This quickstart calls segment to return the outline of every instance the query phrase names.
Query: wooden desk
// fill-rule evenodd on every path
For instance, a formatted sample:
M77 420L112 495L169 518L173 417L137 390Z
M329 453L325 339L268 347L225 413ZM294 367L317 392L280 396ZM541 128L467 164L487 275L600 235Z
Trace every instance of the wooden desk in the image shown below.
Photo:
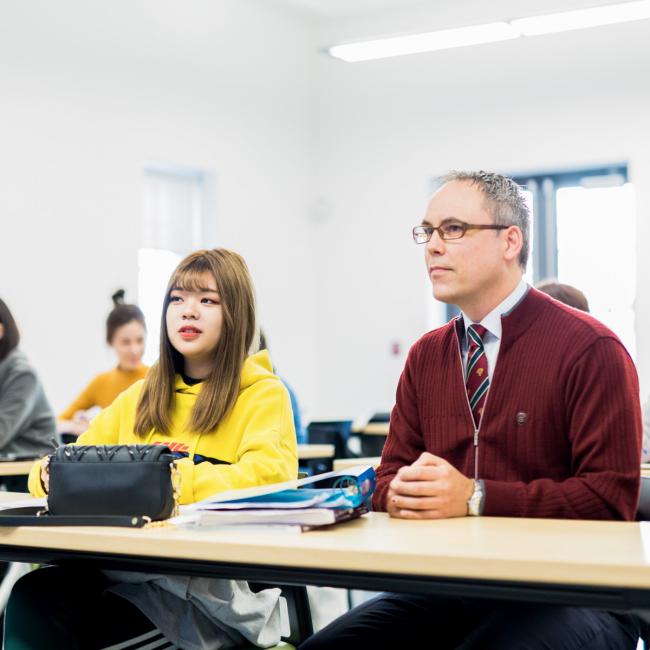
M374 422L366 424L362 429L354 430L353 434L354 433L361 435L372 435L387 436L389 432L389 422Z
M376 468L380 463L382 457L361 457L357 458L334 459L333 464L333 469L337 471L363 465L370 465Z
M320 459L328 459L334 457L334 445L326 444L299 444L298 451L299 460ZM0 462L0 476L15 476L28 475L30 471L34 461L28 460L26 461Z
M337 470L350 468L359 465L371 465L376 468L380 464L381 458L380 456L373 456L369 457L350 458L342 459L335 459L333 463L334 469ZM643 477L650 478L650 463L641 463L641 476Z
M334 444L298 444L298 456L299 460L322 459L329 459L334 457Z
M33 460L28 460L24 461L4 461L0 462L0 476L19 476L28 475L34 462Z
M0 559L34 562L53 562L69 559L93 561L107 567L259 580L287 584L317 584L375 590L464 595L623 610L650 609L650 524L636 523L500 518L468 518L420 522L389 519L384 513L373 513L333 528L299 534L257 530L189 530L166 527L138 530L100 527L0 528ZM16 495L0 494L0 500Z
M333 458L334 454L334 445L328 444L298 444L298 455L300 460L306 459L323 458ZM0 461L0 476L5 476L28 475L33 464L33 460L25 461Z
M355 430L355 435L359 436L361 451L364 456L380 456L385 442L389 432L389 422L374 422L366 424L363 428Z

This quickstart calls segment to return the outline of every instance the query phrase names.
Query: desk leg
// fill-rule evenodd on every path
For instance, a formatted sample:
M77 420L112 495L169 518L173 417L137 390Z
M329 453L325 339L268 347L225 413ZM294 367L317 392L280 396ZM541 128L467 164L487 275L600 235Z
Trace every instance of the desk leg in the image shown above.
M291 623L291 635L288 640L297 647L303 641L314 633L314 627L311 620L311 609L309 606L309 600L306 587L287 585L282 587L282 591L287 597L287 606L289 609L289 620Z

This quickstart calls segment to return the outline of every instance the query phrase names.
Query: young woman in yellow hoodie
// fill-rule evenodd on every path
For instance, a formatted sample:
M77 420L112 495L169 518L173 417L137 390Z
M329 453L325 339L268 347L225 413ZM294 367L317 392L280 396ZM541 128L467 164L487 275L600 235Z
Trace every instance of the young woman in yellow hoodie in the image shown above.
M254 291L247 267L240 255L222 248L196 252L181 262L170 280L163 306L160 357L143 380L131 386L93 420L87 432L80 436L76 444L165 444L176 454L181 477L180 504L190 503L220 491L288 480L297 477L297 447L289 396L281 381L274 375L267 351L250 354L257 346ZM157 617L156 605L146 593L133 598L134 584L129 585L130 597L104 573L45 567L23 577L14 588L6 613L4 647L10 649L39 647L58 648L107 648L116 644L125 649L161 640L157 648L198 648L212 645L210 621L203 620L197 611L188 611L189 603L179 604L178 621L169 616L167 600L163 617ZM45 461L34 465L28 480L33 496L45 496L49 484ZM191 626L196 638L181 638Z

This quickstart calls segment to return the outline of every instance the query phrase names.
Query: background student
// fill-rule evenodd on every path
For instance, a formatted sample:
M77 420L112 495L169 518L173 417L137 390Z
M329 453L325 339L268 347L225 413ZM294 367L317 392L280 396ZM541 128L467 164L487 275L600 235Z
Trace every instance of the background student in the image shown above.
M570 285L551 280L545 280L537 283L536 288L541 291L561 302L568 305L585 312L589 312L589 305L586 297L582 291Z
M98 375L89 383L69 407L59 415L59 431L78 435L87 429L90 418L86 412L96 407L103 408L109 406L120 393L145 376L148 369L142 362L145 347L146 327L143 313L136 305L124 303L125 290L119 290L112 297L114 307L106 320L106 341L115 351L118 361L116 368Z
M296 394L292 387L283 376L278 375L285 386L289 394L293 415L294 426L298 443L307 443L307 434L303 424L299 402ZM269 350L265 333L260 328L260 339L259 350ZM275 367L273 372L276 372Z
M289 397L280 380L273 373L268 352L249 353L257 348L254 291L246 264L238 254L222 249L195 252L180 263L170 280L164 301L160 356L143 381L134 384L93 420L88 431L78 439L78 444L125 444L144 443L168 445L177 456L181 480L180 503L187 504L224 490L288 480L297 476L297 450ZM37 570L21 579L13 590L6 614L4 648L101 648L119 643L121 648L138 647L144 638L154 647L171 647L164 638L182 648L220 647L223 624L247 634L247 640L272 646L273 640L266 637L267 623L278 593L252 594L246 584L197 578L131 574L116 583L114 574L58 567ZM28 478L31 494L43 497L49 485L45 462L37 462ZM242 619L224 601L224 584L227 602L249 601ZM180 591L187 599L174 595Z
M537 289L564 303L583 311L589 312L589 307L587 299L583 292L570 285L559 283L553 280L545 280L536 285ZM642 437L641 462L646 463L650 460L650 400L649 398L643 406L642 417L643 430Z
M51 438L56 434L56 425L55 418L36 373L25 355L18 347L20 336L15 320L5 302L0 299L0 453L26 455L37 458L51 450ZM3 477L0 481L11 491L27 491L27 477Z

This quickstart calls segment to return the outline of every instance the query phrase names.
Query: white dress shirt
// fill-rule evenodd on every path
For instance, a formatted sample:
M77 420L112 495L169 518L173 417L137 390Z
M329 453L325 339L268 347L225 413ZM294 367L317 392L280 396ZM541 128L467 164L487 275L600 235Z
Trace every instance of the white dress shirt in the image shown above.
M494 309L485 316L478 324L482 325L487 331L483 339L483 343L487 361L488 371L488 375L491 381L495 367L501 342L502 330L501 316L511 310L525 295L529 287L527 283L522 279L515 289ZM465 334L461 345L462 349L463 365L464 371L466 374L468 349L468 338ZM465 329L465 333L470 325L475 324L464 312L461 312Z

